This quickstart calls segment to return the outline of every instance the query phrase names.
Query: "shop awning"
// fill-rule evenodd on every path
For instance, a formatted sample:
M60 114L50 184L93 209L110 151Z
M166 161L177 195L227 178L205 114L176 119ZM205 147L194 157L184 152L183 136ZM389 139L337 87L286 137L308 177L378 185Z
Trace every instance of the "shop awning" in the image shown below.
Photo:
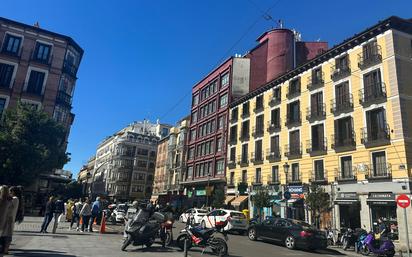
M231 203L231 205L236 206L241 206L239 205L248 199L248 196L238 196L238 197L234 199Z
M234 195L226 195L225 202L226 206L228 204L236 198L236 196Z
M358 204L359 202L359 200L355 199L335 199L335 204L342 205L347 205Z
M370 205L387 205L396 206L396 201L389 200L385 200L379 199L368 198L367 200L367 204Z

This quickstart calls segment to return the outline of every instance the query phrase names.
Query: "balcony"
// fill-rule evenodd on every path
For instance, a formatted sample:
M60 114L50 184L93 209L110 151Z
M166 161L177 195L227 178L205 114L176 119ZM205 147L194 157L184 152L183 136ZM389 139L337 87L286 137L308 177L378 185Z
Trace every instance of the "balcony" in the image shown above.
M73 77L76 78L77 70L79 68L74 65L75 64L69 63L66 59L63 64L62 70L63 72L68 74Z
M371 146L371 145L375 146L381 144L386 144L390 142L390 129L388 124L386 124L382 127L374 127L372 130L372 126L361 128L361 143L365 145L366 146Z
M235 136L231 136L229 139L229 144L233 145L236 144L237 144L237 139L236 134Z
M350 75L351 73L350 65L348 62L347 66L343 66L343 65L337 67L336 65L332 66L331 69L331 79L334 81L336 81L344 78Z
M279 104L281 103L281 99L280 97L272 96L269 102L270 107L271 106L274 106Z
M270 185L276 185L280 184L280 181L279 176L272 176L272 174L269 174L267 177L267 184Z
M313 170L315 171L310 171L311 177L310 176L310 181L311 183L322 184L327 184L328 180L327 179L327 174L326 170L317 170L319 171Z
M276 122L272 121L268 121L267 124L267 131L270 133L274 133L272 132L279 131L281 128L281 119L279 118L280 119Z
M46 65L44 66L49 66L50 68L53 59L53 55L48 56L48 58L46 59L38 58L36 55L36 51L34 51L32 50L30 54L30 60L31 62L35 62L39 64Z
M227 183L227 187L230 188L235 188L236 184L235 179L231 180L230 179Z
M287 98L293 98L299 96L301 93L300 84L296 86L298 88L296 88L293 90L291 90L290 87L286 95Z
M241 117L242 118L244 118L242 119L246 118L250 116L250 112L248 111L246 112L242 112Z
M336 150L342 148L354 148L356 145L356 135L354 131L352 131L352 133L351 137L341 137L334 135L331 136L331 141L332 143L331 148Z
M229 159L227 163L228 167L228 168L232 169L230 168L235 168L236 166L236 160L234 159Z
M343 95L338 98L334 99L331 99L331 113L335 114L336 115L343 112L348 112L353 110L353 95L351 94L345 94L347 95Z
M238 159L238 165L243 166L247 166L249 163L247 156L248 155L241 156L243 155L238 155L237 161Z
M281 158L281 152L279 148L277 149L267 149L266 152L266 159L272 162L275 161L279 161Z
M262 126L257 126L252 128L252 136L255 137L259 137L263 136L264 132L264 128L262 123Z
M321 75L321 77L311 76L308 78L307 87L308 90L312 90L323 86L324 84L324 72L322 72Z
M374 65L382 62L382 60L381 47L378 45L375 45L371 46L370 52L363 52L360 54L358 54L358 67L361 69L365 69Z
M250 161L255 164L259 164L263 163L263 153L259 153L261 154L253 152L252 151Z
M325 137L316 141L314 140L307 140L306 143L306 152L310 154L325 152L327 152L327 138Z
M294 144L288 145L290 144L285 145L285 157L291 158L292 157L297 157L302 155L302 143L298 143L300 144Z
M240 141L248 141L250 139L249 132L246 132L248 133L242 131L242 132L239 138Z
M264 109L263 103L261 104L256 104L253 110L256 114L257 113L263 111Z
M252 180L252 185L262 185L262 176L254 176L250 179Z
M369 180L382 180L391 179L392 177L392 168L391 164L387 163L377 164L375 162L375 165L370 165L371 169L368 169L368 173L367 178Z
M362 105L366 105L380 101L383 101L387 99L386 87L385 83L381 82L380 83L376 83L371 85L369 85L360 90L359 91L359 103Z
M71 95L70 95L65 92L59 90L57 93L56 102L58 104L60 104L70 109L72 108L72 99Z
M301 184L302 182L300 172L293 173L289 172L286 177L286 180L287 184Z
M350 168L345 169L339 168L335 168L335 171L336 175L335 180L339 182L353 182L357 181L357 176L355 171Z
M232 115L229 121L231 123L236 123L238 120L238 115L236 114L237 115Z
M316 106L308 107L306 110L306 119L309 121L311 121L325 118L326 116L326 104L323 103L323 104Z
M288 116L286 119L285 126L296 126L300 124L301 122L301 112L299 111L297 115L298 116L292 117Z

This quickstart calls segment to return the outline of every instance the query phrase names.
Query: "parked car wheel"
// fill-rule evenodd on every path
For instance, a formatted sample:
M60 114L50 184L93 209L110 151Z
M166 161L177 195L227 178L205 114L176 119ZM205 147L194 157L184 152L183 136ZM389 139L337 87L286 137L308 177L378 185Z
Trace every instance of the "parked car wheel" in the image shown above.
M250 228L252 229L249 229L248 234L249 239L252 241L256 241L257 239L257 234L255 229L254 228Z
M295 240L292 236L288 236L287 238L286 236L285 242L285 246L289 249L295 249Z

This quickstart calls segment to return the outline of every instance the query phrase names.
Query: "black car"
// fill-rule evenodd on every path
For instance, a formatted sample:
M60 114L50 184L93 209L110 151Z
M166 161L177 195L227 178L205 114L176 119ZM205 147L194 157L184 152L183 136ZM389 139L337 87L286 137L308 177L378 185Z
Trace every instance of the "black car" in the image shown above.
M325 233L302 221L290 219L276 218L271 218L263 220L263 222L254 224L249 227L248 234L249 239L254 241L258 239L282 243L289 249L301 248L314 250L315 249L323 249L327 247L327 241Z

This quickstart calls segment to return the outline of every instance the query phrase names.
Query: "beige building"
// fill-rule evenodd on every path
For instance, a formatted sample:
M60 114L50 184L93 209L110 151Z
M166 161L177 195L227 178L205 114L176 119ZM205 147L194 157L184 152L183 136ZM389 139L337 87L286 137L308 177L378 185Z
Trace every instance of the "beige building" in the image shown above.
M83 166L78 174L78 176L77 180L82 186L82 192L83 196L89 196L91 195L91 191L92 179L95 162L95 156L92 156L88 161L86 165Z

